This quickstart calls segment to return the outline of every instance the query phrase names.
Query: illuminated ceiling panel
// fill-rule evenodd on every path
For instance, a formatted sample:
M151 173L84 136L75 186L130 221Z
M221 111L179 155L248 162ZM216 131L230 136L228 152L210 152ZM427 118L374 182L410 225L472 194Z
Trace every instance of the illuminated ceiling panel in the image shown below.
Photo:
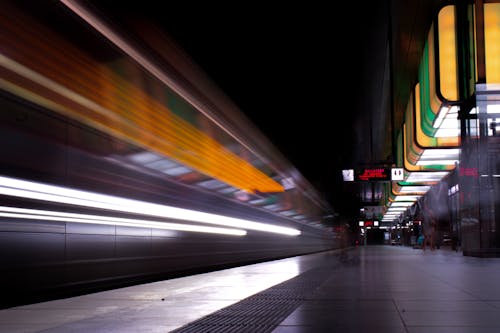
M498 43L500 34L500 3L484 3L484 22L485 54L486 76L486 83L490 84L493 83L500 83L500 48Z
M415 141L409 141L415 138L409 133L413 132L404 123L403 128L404 137L403 146L403 153L404 167L407 171L411 172L431 170L451 170L455 168L455 164L458 160L458 155L455 148L451 148L449 152L446 152L447 149L431 148L423 149L418 146ZM435 155L428 153L426 153L435 149L440 153ZM439 154L444 158L438 158Z
M422 90L423 84L417 83L414 90L415 96L415 106L414 113L411 118L412 122L414 121L415 131L411 134L415 136L414 140L420 147L427 148L431 148L439 146L444 147L455 147L459 145L459 138L460 134L459 129L459 123L457 118L458 114L458 107L441 104L439 108L439 112L432 120L430 124L423 122L424 116Z
M487 114L500 114L500 105L498 104L489 104L487 105L486 106L487 110Z
M421 156L421 160L434 159L434 160L445 159L457 159L459 158L460 150L459 148L451 149L447 149L449 148L441 149L438 148L434 149L429 149L425 150Z
M397 196L416 195L421 196L425 194L430 188L430 186L428 185L409 185L403 186L398 183L394 182L392 182L392 188L391 190L393 195Z
M421 147L444 146L458 146L458 123L453 124L453 120L456 116L456 110L452 109L453 103L458 100L457 44L455 38L455 6L449 5L441 9L438 16L438 20L431 26L419 68L419 83L415 92L416 101L415 105L417 130L416 134L417 142ZM436 134L445 119L446 123L440 132Z
M459 110L457 106L453 106L449 107L443 107L437 118L434 120L433 127L437 129L437 130L434 136L437 138L456 138L460 135L458 115Z
M438 15L438 25L439 61L439 73L440 91L443 98L449 101L458 101L457 56L457 48L455 28L455 6L449 5L441 9Z
M405 207L390 207L387 211L388 214L392 213L405 212L407 208Z
M440 171L436 172L412 172L406 180L406 182L410 183L429 182L437 182L441 180L442 178L448 174L448 172L444 171Z
M419 186L402 186L400 190L400 193L421 193L423 194L427 192L430 188L431 187L426 185L423 185Z
M402 202L392 202L390 205L390 207L408 207L412 205L414 203L412 202L404 202L400 201Z
M418 161L416 165L455 165L459 160L460 149L440 149L427 149L423 152Z
M421 196L419 195L398 195L400 196L396 196L393 200L395 202L406 202L404 201L414 202L418 200Z

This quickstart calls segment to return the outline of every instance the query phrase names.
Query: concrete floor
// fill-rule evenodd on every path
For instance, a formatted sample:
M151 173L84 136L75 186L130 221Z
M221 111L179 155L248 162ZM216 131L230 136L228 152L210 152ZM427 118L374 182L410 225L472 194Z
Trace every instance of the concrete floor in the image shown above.
M257 296L282 285L281 290L290 282L302 277L301 284L312 280L304 295L294 299L293 308L269 326L266 330L247 326L245 331L283 333L359 332L464 333L500 332L500 259L465 257L448 249L442 249L431 252L399 246L366 246L342 252L334 251L291 258L108 291L71 298L16 307L0 311L0 332L16 333L21 332L169 332L186 328L194 321L244 303L246 299ZM234 330L213 327L200 330L193 326L192 332L243 332L242 327L234 326ZM254 316L254 322L264 317Z

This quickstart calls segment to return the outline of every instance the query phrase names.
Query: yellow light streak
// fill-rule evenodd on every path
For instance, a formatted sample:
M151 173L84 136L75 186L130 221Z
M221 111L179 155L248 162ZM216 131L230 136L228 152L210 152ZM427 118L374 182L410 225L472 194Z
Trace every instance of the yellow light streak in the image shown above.
M187 166L239 189L249 192L284 192L283 186L206 134L177 115L168 107L143 91L140 86L140 70L127 58L115 60L115 65L125 70L120 75L107 64L99 63L88 55L42 26L36 24L21 13L16 12L0 13L0 44L5 46L0 54L0 88L4 89L40 105L151 151L170 157Z

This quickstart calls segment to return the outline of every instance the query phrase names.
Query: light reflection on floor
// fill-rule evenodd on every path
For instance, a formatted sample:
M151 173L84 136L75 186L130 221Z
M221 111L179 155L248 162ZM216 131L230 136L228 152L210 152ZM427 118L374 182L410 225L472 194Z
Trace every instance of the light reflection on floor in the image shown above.
M0 331L14 333L20 332L27 333L48 330L47 332L62 332L69 329L77 331L136 332L168 332L259 292L296 276L301 272L299 263L304 256L284 259L244 266L168 280L112 290L65 299L46 302L0 310Z

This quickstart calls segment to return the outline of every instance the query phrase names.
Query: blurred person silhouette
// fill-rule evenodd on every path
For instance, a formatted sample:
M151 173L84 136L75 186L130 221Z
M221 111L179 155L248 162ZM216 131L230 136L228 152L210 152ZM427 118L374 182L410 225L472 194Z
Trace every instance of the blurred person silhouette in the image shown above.
M422 249L424 252L428 244L432 252L435 248L435 242L436 226L437 222L436 218L437 218L436 214L433 209L429 198L425 197L423 202L419 201L418 203L420 210L420 214L422 222L422 228L423 238L422 245Z
M437 220L436 219L436 215L428 199L427 196L421 208L422 210L422 226L424 238L422 245L423 252L426 250L426 245L428 244L431 251L435 250L435 237Z

